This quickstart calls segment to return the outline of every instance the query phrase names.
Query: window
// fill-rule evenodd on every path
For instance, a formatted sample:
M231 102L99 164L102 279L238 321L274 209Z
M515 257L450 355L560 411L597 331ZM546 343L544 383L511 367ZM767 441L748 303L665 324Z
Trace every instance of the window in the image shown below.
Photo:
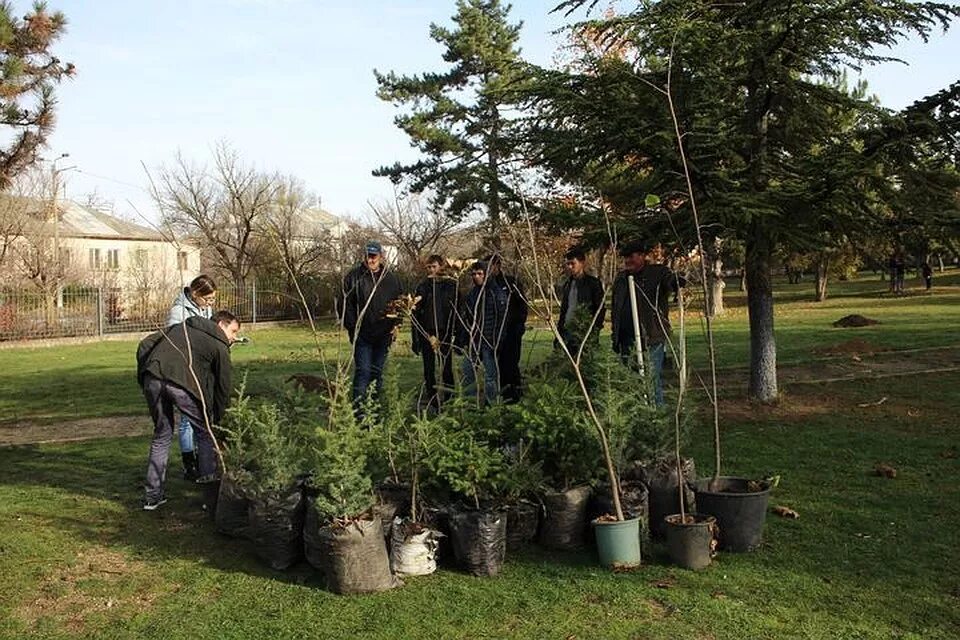
M59 252L59 260L61 267L68 267L72 264L73 256L71 248L60 247Z
M188 256L187 252L183 251L179 251L177 257L178 271L185 271L189 270L189 265Z
M101 253L99 248L90 248L89 251L89 268L92 270L99 270L101 267Z
M119 270L119 249L111 249L107 251L107 255L106 268L110 270Z

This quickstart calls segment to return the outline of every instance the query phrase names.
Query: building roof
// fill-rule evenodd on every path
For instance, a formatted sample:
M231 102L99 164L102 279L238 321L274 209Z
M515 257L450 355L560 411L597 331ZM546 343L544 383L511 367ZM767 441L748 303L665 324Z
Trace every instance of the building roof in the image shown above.
M57 204L60 215L60 227L59 232L62 237L114 239L123 240L168 241L168 239L159 231L149 227L123 220L98 210L80 205L75 202L67 200Z

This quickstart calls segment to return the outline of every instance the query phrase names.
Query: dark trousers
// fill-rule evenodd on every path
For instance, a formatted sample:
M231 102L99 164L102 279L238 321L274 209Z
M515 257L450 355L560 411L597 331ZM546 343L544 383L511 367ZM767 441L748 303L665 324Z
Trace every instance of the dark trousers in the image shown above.
M517 402L522 395L522 375L520 369L520 363L522 348L522 339L524 327L520 326L512 329L505 329L501 338L497 351L497 358L500 377L500 394L503 401L508 403Z
M361 403L365 400L371 383L375 384L378 391L382 388L383 372L391 339L389 335L379 340L369 340L357 334L354 344L354 362L355 368L352 392L352 396L355 403Z
M150 449L146 478L145 490L148 499L158 499L163 497L166 467L170 446L173 439L175 423L174 418L174 409L178 409L183 417L189 420L193 427L200 477L216 475L217 466L213 443L207 430L199 401L185 389L167 381L159 379L147 374L144 380L143 391L155 427Z
M422 356L425 392L429 407L440 408L447 396L454 386L454 382L451 350L449 345L442 345L436 353L428 344L423 349ZM437 391L436 378L436 371L438 364L440 365L443 385L443 389Z

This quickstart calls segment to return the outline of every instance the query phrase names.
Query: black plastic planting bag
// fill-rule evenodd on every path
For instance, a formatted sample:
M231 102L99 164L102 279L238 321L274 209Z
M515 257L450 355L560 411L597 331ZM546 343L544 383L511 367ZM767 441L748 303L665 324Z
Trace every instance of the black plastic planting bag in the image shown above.
M666 525L663 519L668 515L680 513L680 502L677 471L675 459L663 459L643 466L643 479L649 490L649 529L652 537L661 538L665 535ZM695 464L693 459L685 459L680 462L684 478L684 503L687 512L695 511L693 490L689 489L696 480Z
M326 572L324 551L320 534L321 526L320 518L315 505L315 499L307 496L303 531L304 553L306 559L309 564L316 569L322 572Z
M507 551L516 551L536 538L541 508L539 505L525 501L521 501L506 508L507 518Z
M236 485L230 476L224 476L220 484L219 493L214 519L216 531L232 537L242 538L248 536L248 499L242 489Z
M449 522L452 544L457 562L475 576L494 576L500 573L505 558L507 517L504 511L456 511L451 513Z
M380 518L356 521L345 526L331 525L320 528L318 534L328 590L338 594L352 594L376 592L390 589L401 584L391 573L388 556Z
M249 533L257 556L273 569L282 570L294 564L301 558L303 550L302 538L304 514L304 505L300 487L296 486L284 492L263 494L250 497L248 513Z
M562 550L570 550L582 547L585 541L589 500L592 489L586 485L562 492L546 494L543 498L545 512L540 531L539 541L545 547Z

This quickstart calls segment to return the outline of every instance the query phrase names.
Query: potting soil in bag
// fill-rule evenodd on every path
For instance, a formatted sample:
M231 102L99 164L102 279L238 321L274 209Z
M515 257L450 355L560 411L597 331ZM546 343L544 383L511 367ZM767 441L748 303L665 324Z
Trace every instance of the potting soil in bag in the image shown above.
M507 551L514 551L533 541L536 537L539 522L540 506L531 502L521 501L506 508L507 518Z
M251 496L248 510L249 532L257 556L273 569L282 570L294 564L301 558L303 551L302 535L303 531L304 508L300 486L297 486L283 493L270 493L257 496Z
M428 575L436 571L437 566L436 557L439 544L439 537L443 534L418 523L411 523L397 516L392 523L390 559L391 568L396 575L402 577L411 576Z
M584 545L588 523L587 514L591 488L586 485L562 492L546 494L543 498L545 513L540 530L539 541L543 546L554 549L567 550L577 549Z
M500 573L505 558L506 548L506 532L507 518L504 511L488 511L456 511L450 515L450 529L452 544L457 562L475 576L494 576Z
M381 522L378 517L371 520L354 521L345 526L331 525L320 528L318 535L324 557L327 588L336 594L351 594L377 592L387 590L401 584L391 573Z
M660 539L665 535L665 527L664 518L668 515L680 513L680 502L676 463L675 459L663 459L643 466L644 482L649 490L649 528L651 536ZM681 461L684 479L684 495L685 507L688 512L694 511L694 495L690 487L697 480L694 459L686 459Z
M320 571L325 571L325 561L324 552L320 536L321 522L315 506L315 501L313 497L308 496L306 499L306 505L303 532L304 554L307 561L311 566Z
M248 532L248 499L244 493L229 476L224 476L221 482L214 518L216 530L226 535L239 538L246 537Z

